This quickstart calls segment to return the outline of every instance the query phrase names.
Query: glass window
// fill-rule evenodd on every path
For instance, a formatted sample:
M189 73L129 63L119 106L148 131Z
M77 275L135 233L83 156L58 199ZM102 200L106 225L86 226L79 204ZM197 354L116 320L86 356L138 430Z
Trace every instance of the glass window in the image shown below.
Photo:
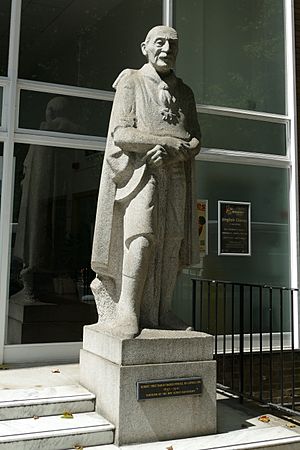
M202 132L202 146L208 148L213 148L252 152L256 152L268 154L286 155L286 130L284 124L273 123L262 121L236 118L207 114L199 114L199 120Z
M2 187L3 169L3 144L4 143L0 142L0 212L1 214L2 200ZM1 250L1 241L0 243L0 252Z
M10 294L8 326L8 344L23 343L68 341L81 341L83 324L97 322L97 315L94 301L89 286L94 274L90 268L90 259L99 183L103 157L103 152L89 152L82 150L42 146L17 144L15 148L15 179L13 213L13 226L10 283Z
M112 102L75 97L67 96L59 96L47 93L43 93L23 90L20 96L20 106L19 127L29 129L39 129L47 131L52 131L68 133L83 134L99 136L106 136L111 112Z
M288 194L289 190L288 171L284 169L231 164L214 163L197 161L198 198L209 199L209 255L204 258L204 267L203 274L204 278L276 285L289 285L289 257ZM252 253L251 257L217 256L217 212L218 200L244 201L251 202L252 244Z
M145 34L151 27L162 22L162 0L95 0L75 1L63 0L56 1L40 0L34 3L30 0L22 0L22 16L20 54L19 74L21 78L109 90L120 71L126 68L137 68L145 62L138 44L144 40Z
M3 87L0 86L0 126L2 126L2 118L3 102Z
M3 166L3 144L4 143L0 142L0 210L1 208L1 202L2 186L2 182Z
M209 240L208 245L208 255L203 258L198 266L190 270L204 278L215 280L264 284L276 286L290 286L289 226L288 209L289 177L286 169L197 161L197 198L202 199L207 199L209 216L208 227ZM218 256L218 200L244 201L251 202L251 214L252 252L251 256ZM191 306L192 294L192 287L188 269L179 278L174 295L174 308L181 317L190 323L192 310Z
M8 59L9 37L10 20L11 4L11 0L1 0L0 5L0 76L7 76Z
M175 0L175 23L181 39L177 68L178 75L182 77L194 90L197 102L202 103L283 114L285 110L284 41L284 2L279 0Z

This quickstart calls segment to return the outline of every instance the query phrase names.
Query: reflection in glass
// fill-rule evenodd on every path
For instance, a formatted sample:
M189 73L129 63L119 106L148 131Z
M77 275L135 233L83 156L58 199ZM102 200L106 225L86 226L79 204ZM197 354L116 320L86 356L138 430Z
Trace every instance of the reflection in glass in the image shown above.
M1 205L2 189L2 185L3 167L3 143L0 142L0 212L1 210Z
M10 287L10 299L8 329L8 343L52 342L59 341L79 341L82 337L82 325L97 321L97 316L93 298L89 289L89 284L92 278L90 267L91 247L99 181L101 171L103 154L99 152L88 153L82 150L67 149L54 147L17 145L15 149L15 187L14 192L12 249Z
M3 87L0 86L0 127L2 124L2 117L3 101Z
M228 164L197 161L197 178L198 182L197 197L203 199L208 199L209 221L209 255L204 258L204 267L202 275L206 278L234 281L288 286L290 278L289 273L289 234L288 211L289 206L288 199L289 187L288 170L284 169L233 164ZM249 257L217 256L217 238L218 200L251 202L252 248L252 255Z
M9 36L10 21L11 5L11 0L1 0L0 5L0 76L7 76L8 58Z
M209 255L204 258L204 264L203 277L215 279L276 285L289 285L289 255L288 194L289 190L288 171L284 169L252 166L245 166L237 164L228 164L201 162L197 162L198 185L197 196L209 200ZM218 200L244 201L251 202L251 209L252 255L249 257L217 256L217 204Z
M273 123L262 121L236 118L207 114L199 114L199 120L201 124L201 128L203 137L202 142L203 147L251 152L255 152L269 154L286 155L286 139L285 141L286 132L284 124Z
M204 104L208 104L284 114L285 110L284 41L284 0L176 0L175 5L176 18L175 25L181 37L180 53L178 57L177 72L194 90L197 102Z
M127 67L138 68L144 60L137 43L142 42L148 29L162 22L162 0L81 0L52 2L48 0L40 0L36 3L29 0L22 0L22 13L19 76L23 78L49 82L109 90L120 71Z
M106 137L111 110L112 102L75 97L65 96L54 96L52 94L21 90L20 99L20 106L19 127L30 129L39 129L62 132L102 136ZM67 126L66 119L67 117L70 125Z
M189 272L211 280L220 280L247 283L254 283L278 286L290 286L289 222L288 218L289 178L287 169L240 165L197 161L197 197L201 199L208 199L208 207L209 217L208 226L209 240L208 244L209 252L207 256L203 257L199 265L191 268L179 278L174 298L174 308L181 317L190 323L192 310L191 308L192 288ZM251 202L251 214L252 252L251 256L218 256L218 200L243 201ZM274 331L279 316L274 312ZM268 304L266 300L266 317L269 318ZM248 305L246 296L244 305ZM228 309L228 315L230 319L230 309ZM220 315L222 310L220 307L219 311Z

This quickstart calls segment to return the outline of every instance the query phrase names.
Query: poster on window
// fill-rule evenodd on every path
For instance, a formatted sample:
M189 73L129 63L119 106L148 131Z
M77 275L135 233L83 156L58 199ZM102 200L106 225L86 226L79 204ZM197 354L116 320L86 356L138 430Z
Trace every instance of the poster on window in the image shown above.
M201 256L202 255L207 255L208 253L208 200L204 200L198 199L197 202L197 210L198 230L199 248Z
M251 204L248 202L218 201L218 255L245 256L251 256Z

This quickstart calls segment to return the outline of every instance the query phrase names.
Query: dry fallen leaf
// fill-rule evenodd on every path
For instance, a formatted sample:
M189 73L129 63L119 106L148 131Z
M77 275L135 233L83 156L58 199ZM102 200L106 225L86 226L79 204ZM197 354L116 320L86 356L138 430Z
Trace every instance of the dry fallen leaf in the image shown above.
M61 417L62 418L69 419L73 419L74 417L72 413L67 411L65 411Z
M83 450L83 446L76 444L74 447L75 450Z
M173 450L173 446L168 446L170 447L166 447L166 450Z
M266 415L261 415L263 416L260 416L258 420L260 420L262 422L266 423L270 422L270 418Z
M39 419L39 416L35 415L33 417L34 421L35 420Z
M9 368L9 366L4 364L1 364L0 366L0 370L8 370Z
M60 369L56 368L58 369L54 369L53 368L52 373L60 373Z

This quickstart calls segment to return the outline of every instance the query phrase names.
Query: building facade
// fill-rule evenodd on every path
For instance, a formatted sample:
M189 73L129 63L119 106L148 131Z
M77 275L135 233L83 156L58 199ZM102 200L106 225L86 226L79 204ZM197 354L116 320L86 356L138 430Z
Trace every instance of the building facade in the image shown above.
M103 0L2 0L0 4L0 199L0 359L6 362L58 360L76 360L81 346L82 326L96 321L95 308L88 285L93 276L89 267L98 188L109 118L114 94L111 85L123 68L139 68L144 62L139 46L151 26L163 23L174 26L181 37L176 73L194 90L203 136L203 149L197 157L197 197L206 207L205 228L207 236L201 244L201 264L187 270L180 278L174 300L174 306L179 314L189 321L190 271L205 278L292 287L298 287L298 181L294 26L299 15L298 3L291 0ZM218 226L219 201L251 204L251 223L248 235L251 246L245 254L220 254L220 233ZM295 295L295 329L299 330L297 300Z

